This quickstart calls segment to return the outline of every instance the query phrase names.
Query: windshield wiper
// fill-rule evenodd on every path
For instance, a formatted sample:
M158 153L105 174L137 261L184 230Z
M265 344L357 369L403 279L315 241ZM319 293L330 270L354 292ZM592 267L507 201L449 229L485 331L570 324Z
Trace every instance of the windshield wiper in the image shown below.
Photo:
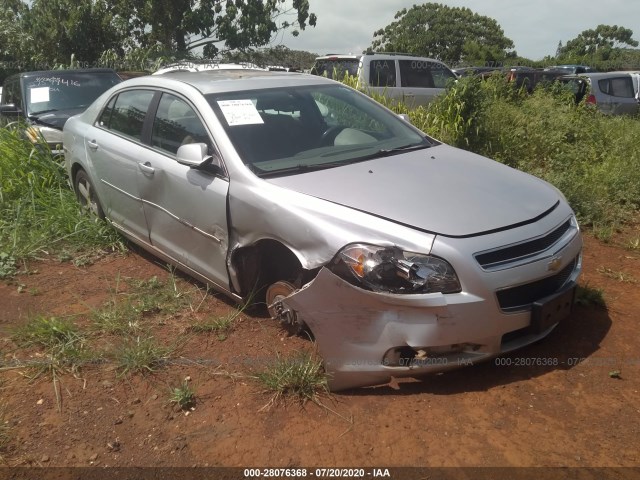
M57 107L56 109L49 109L41 111L35 112L29 115L29 118L34 119L38 119L39 117L40 116L46 113L50 113L56 111L58 111Z
M272 170L264 170L254 165L252 169L259 177L263 178L283 176L300 173L304 173L326 169L347 165L352 162L346 162L328 162L317 164L300 164L280 169Z
M416 150L425 149L431 147L432 145L428 143L422 143L418 144L411 144L393 148L389 149L382 149L378 150L377 154L385 155L399 153Z

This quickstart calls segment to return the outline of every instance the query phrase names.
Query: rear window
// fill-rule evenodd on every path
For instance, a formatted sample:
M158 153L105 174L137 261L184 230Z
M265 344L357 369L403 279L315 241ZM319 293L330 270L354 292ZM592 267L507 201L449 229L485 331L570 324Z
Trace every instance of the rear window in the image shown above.
M352 76L357 76L359 64L359 59L330 58L328 59L320 59L316 61L311 71L312 74L320 76L325 76L332 79L342 79L346 73Z
M606 94L617 97L630 98L634 98L635 96L633 82L630 76L622 77L598 80L598 85L601 91Z

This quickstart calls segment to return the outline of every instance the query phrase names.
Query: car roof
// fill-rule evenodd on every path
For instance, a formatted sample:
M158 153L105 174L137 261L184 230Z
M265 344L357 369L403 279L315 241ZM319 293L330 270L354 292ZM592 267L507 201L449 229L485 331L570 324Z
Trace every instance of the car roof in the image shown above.
M335 59L344 59L359 60L362 56L363 55L345 54L327 54L320 56L316 57L316 60Z
M189 85L197 89L203 94L273 88L284 86L297 86L325 84L334 84L338 82L322 77L300 73L270 71L246 69L238 70L210 70L195 72L180 71L151 76L142 77L129 80L119 85L129 87L135 86L168 87L172 85L177 88L180 83Z
M618 77L624 75L630 75L631 72L625 71L614 71L610 72L596 72L590 73L592 72L581 73L577 74L578 76L587 77L594 79L600 79L605 78Z

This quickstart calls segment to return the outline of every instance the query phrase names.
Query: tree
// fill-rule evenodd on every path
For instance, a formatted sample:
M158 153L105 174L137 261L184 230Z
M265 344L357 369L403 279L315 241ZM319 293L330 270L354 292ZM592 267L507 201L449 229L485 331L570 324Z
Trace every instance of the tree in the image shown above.
M0 59L2 62L3 70L12 71L18 70L19 65L22 61L24 54L23 50L28 43L28 34L21 26L24 15L28 12L28 6L20 0L0 0Z
M632 30L617 26L600 25L594 29L585 30L575 38L566 42L564 47L560 49L561 57L582 57L586 56L597 57L596 60L607 60L611 55L613 50L618 50L625 46L636 47L640 44L632 38L633 34Z
M166 51L176 51L180 54L186 55L189 51L199 47L205 47L205 56L215 56L219 51L218 43L224 43L225 49L245 49L267 44L275 32L292 27L304 30L307 25L316 26L316 15L309 12L309 0L293 0L289 8L287 0L106 0L122 24L126 24L130 36L140 46L148 46L158 42Z
M34 0L30 9L24 16L22 26L29 34L29 40L33 49L32 60L41 68L53 68L57 64L69 64L72 55L78 60L91 66L104 50L115 48L121 49L124 32L118 30L117 25L104 0Z
M277 46L251 51L237 51L229 52L223 55L223 60L227 62L246 62L255 64L259 66L273 66L292 67L298 69L306 69L311 68L318 54L305 51L296 50L292 50L282 44Z
M513 41L504 36L504 32L494 19L476 14L467 8L451 7L436 3L427 3L422 5L415 5L409 9L403 9L396 13L394 21L383 29L374 32L374 39L371 46L371 50L395 51L436 58L451 65L469 61L502 61L508 53L512 56L516 53L508 51L514 48Z

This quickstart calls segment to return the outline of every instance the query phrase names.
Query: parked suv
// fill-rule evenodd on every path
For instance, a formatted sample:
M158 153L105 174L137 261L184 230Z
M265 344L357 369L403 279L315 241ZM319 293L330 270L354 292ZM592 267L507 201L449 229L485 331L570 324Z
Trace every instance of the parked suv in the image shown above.
M99 96L111 87L122 81L113 69L72 69L68 70L36 71L16 74L5 79L0 107L0 126L18 126L34 144L44 140L54 154L62 154L62 129L68 118L82 112Z
M617 115L634 115L639 113L639 103L637 95L637 90L634 84L634 78L630 72L621 71L617 72L597 73L588 73L578 75L587 79L590 84L590 93L585 102L593 104L601 111L606 114Z
M448 83L454 81L457 77L444 63L429 58L396 53L376 53L358 56L352 55L328 55L317 58L310 73L317 75L324 75L330 78L341 79L345 73L358 77L358 85L368 91L378 93L402 102L410 106L425 105L443 92Z

